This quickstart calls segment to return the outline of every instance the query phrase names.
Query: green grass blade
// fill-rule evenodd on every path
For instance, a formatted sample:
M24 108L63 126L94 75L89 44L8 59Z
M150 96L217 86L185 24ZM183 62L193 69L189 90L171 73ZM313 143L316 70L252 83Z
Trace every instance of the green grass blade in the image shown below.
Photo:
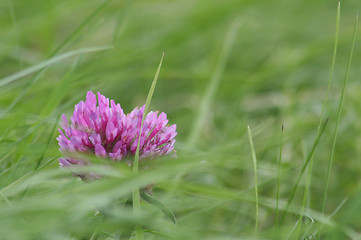
M67 44L71 42L74 38L90 21L106 6L112 1L110 0L106 0L89 15L73 32L50 54L50 58L54 56L62 50Z
M80 60L79 56L74 62L71 68L67 74L63 77L63 79L58 82L55 87L52 93L50 98L43 108L40 114L40 115L45 116L50 115L56 108L63 99L65 96L67 92L70 87L71 80L72 78L71 77L75 71L76 67L77 67Z
M258 186L257 167L257 162L256 155L254 147L252 133L250 128L248 125L248 133L249 141L251 149L253 164L254 168L254 172L255 190L255 194L256 214L255 231L256 236L258 232L259 211L258 192Z
M300 239L297 237L299 237L302 220L304 216L304 212L306 207L308 196L309 198L309 189L311 184L311 180L313 164L313 157L308 167L307 174L308 172L307 177L305 183L305 187L304 192L301 209L301 212L300 212L298 221L299 223L296 230L296 235L295 239ZM306 150L305 151L306 153Z
M145 193L141 193L141 195L142 199L143 199L163 212L173 224L176 224L177 222L176 218L173 212L164 204L153 197Z
M206 90L205 94L202 99L198 114L191 129L189 138L187 144L188 148L192 147L197 141L200 135L201 131L211 107L212 102L214 98L216 91L220 83L221 77L223 73L230 55L232 47L235 41L236 37L240 24L239 18L232 25L229 30L225 40L221 54L215 70L211 78L208 86Z
M335 65L337 53L339 36L340 15L340 2L338 2L338 4L336 16L336 21L335 32L334 45L330 71L329 75L328 84L325 97L323 101L321 113L319 122L318 127L318 134L321 130L322 122L324 121L324 117L328 100L329 94L331 88L334 72ZM312 156L310 165L313 165L314 157L315 156Z
M119 35L121 35L125 29L126 19L127 18L129 13L129 9L134 2L133 0L127 0L123 9L119 14L118 18L113 34L113 38L112 42L114 46L115 45L118 39Z
M275 226L276 230L277 230L279 226L278 227L278 222L279 208L278 210L279 204L279 195L280 181L280 177L281 165L282 159L283 145L283 141L284 127L282 124L281 130L280 145L280 149L278 163L278 168L277 185L276 202L276 209Z
M339 33L340 15L340 2L338 2L337 12L336 16L336 20L335 35L333 52L331 66L331 68L329 76L327 89L325 97L323 102L320 119L318 126L318 129L322 128L321 127L326 109L327 101L328 103L328 98L331 86L334 73L334 69L335 65L337 52L338 46Z
M13 6L11 0L7 0L7 3L13 26L15 35L16 46L16 50L18 53L18 58L20 65L21 69L22 67L23 62L22 58L22 54L20 50L20 36L17 24L17 22Z
M137 175L138 175L139 171L139 160L140 144L141 134L143 126L144 121L150 104L155 88L159 75L163 60L164 56L164 52L163 52L160 63L159 65L153 81L146 100L144 112L142 118L141 125L139 131L138 143L135 155L133 166L133 173ZM133 191L133 210L135 214L141 214L140 197L139 186L137 186ZM143 239L143 230L141 226L137 226L136 229L136 238L139 240Z
M105 50L112 48L112 46L96 46L94 47L89 47L67 52L60 55L58 55L47 60L41 62L35 65L20 71L2 79L0 79L0 87L2 87L15 81L21 78L38 71L43 68L49 66L58 62L74 56L80 55L93 52Z
M323 125L321 129L317 135L313 144L311 151L308 155L306 160L303 166L302 167L301 172L300 172L296 181L296 183L293 188L290 196L287 202L285 209L283 213L280 221L280 225L282 225L287 213L290 206L300 183L302 177L312 157L315 150L326 127L328 120L328 118Z
M37 162L35 167L34 170L35 171L39 168L44 157L47 149L48 148L51 141L52 140L55 133L57 129L58 123L58 121L55 121L55 122L52 129L47 142L44 148L40 157ZM58 120L60 118L60 114L56 119Z
M330 158L327 170L326 177L325 189L324 193L322 209L322 213L324 213L326 205L327 199L328 187L329 189L330 174L332 166L334 160L334 156L337 139L339 125L341 118L345 95L345 92L347 85L349 77L350 69L353 55L355 42L357 33L358 22L358 18L359 16L357 14L354 27L352 44L346 72L342 89L341 96L339 103L336 124L333 138L333 142L331 152Z
M332 59L330 72L329 76L328 85L326 93L322 107L320 119L318 127L318 131L320 131L321 126L326 108L327 103L332 81L333 78L335 65L337 52L338 46L339 35L340 15L340 2L339 0L338 4L336 16L335 36L334 42L334 46ZM313 159L312 157L311 164L312 166L313 164Z

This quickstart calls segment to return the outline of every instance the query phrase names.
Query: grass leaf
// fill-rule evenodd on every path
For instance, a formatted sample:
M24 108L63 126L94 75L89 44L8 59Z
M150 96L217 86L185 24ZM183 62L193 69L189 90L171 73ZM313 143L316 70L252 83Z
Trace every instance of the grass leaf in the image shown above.
M141 125L139 131L138 143L135 155L133 166L133 170L134 174L138 175L139 169L139 161L140 147L141 135L144 121L146 117L147 113L155 88L159 75L164 56L164 52L163 52L161 60L156 73L150 89L146 100L144 112L142 118ZM139 186L137 186L133 191L133 209L135 214L140 214L141 211L140 200ZM141 226L136 226L136 238L139 240L143 239L143 230Z

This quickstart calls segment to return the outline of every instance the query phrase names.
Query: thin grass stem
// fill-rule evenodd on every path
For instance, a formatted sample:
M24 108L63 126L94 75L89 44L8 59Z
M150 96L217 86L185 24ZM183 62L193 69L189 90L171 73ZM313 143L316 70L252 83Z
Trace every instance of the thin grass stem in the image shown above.
M299 215L299 223L300 223L297 227L296 232L295 239L299 239L298 236L299 238L300 229L303 217L304 217L304 212L309 194L309 190L311 182L312 171L313 165L313 157L308 167L307 173L308 171L307 177L305 181L305 186L303 198L302 202L301 211ZM306 154L306 149L305 152Z
M358 21L359 16L357 14L355 21L353 35L352 44L349 58L343 84L341 95L338 108L336 125L333 137L333 141L332 146L330 158L328 165L326 176L325 190L324 192L322 208L322 214L324 214L326 206L327 201L327 197L330 179L331 169L333 164L336 145L337 140L338 130L341 118L342 111L344 103L345 93L349 77L350 69L353 55L355 42L357 33Z
M290 206L300 183L302 177L317 147L321 137L326 127L328 120L327 118L321 129L317 135L313 144L311 151L307 157L307 158L303 166L302 167L295 184L293 188L290 196L288 200L285 208L280 221L280 225L282 225L287 213Z
M227 34L218 62L214 72L207 87L205 94L202 99L199 109L198 114L191 129L189 138L187 143L187 147L189 148L193 147L196 142L197 142L203 128L202 127L207 119L207 116L209 113L213 99L220 83L221 77L223 73L230 55L232 47L235 41L236 37L240 24L239 18L233 22Z
M332 56L331 67L329 75L328 84L325 97L323 101L321 113L320 118L317 129L318 129L318 134L321 130L322 122L324 121L324 117L328 100L329 96L330 89L332 84L336 59L338 46L339 36L340 15L340 2L338 2L336 17L335 35L334 42L333 54ZM311 159L310 165L312 166L314 161L314 154Z
M146 100L144 112L142 118L138 136L138 142L133 165L133 173L138 176L139 170L139 161L140 147L141 135L144 121L151 101L159 75L163 60L164 56L164 52L163 52L160 63L151 86ZM134 189L132 194L133 198L133 208L134 214L139 215L141 212L140 199L140 195L139 186L135 186L137 187ZM136 235L136 239L141 240L143 239L143 231L142 227L138 225L135 230Z
M39 159L38 160L34 169L34 171L38 170L45 155L46 151L47 150L52 139L57 129L58 121L56 121L55 122L49 135L48 140L45 146ZM60 114L56 119L57 120L60 118Z
M278 224L279 206L279 198L280 180L281 164L282 160L283 144L284 124L283 126L282 124L281 130L280 145L280 149L278 163L278 168L277 185L276 202L276 212L275 223L275 227L276 231L279 227Z
M328 98L330 90L332 84L332 80L333 78L335 65L337 53L339 36L340 13L340 2L338 2L337 12L336 17L336 24L334 45L332 58L330 74L329 75L328 84L326 93L325 98L324 98L322 107L321 114L318 126L319 132L322 125L323 120L326 109L327 101L328 103Z
M250 128L248 125L248 134L252 157L254 169L254 173L255 191L255 202L256 206L255 229L255 235L257 235L258 231L259 213L258 186L257 167L257 160L255 151L253 141L252 133Z
M7 0L7 3L13 26L14 30L16 45L16 50L18 53L18 59L20 64L20 68L22 68L23 62L22 54L20 48L20 36L17 24L17 22L13 5L11 0Z

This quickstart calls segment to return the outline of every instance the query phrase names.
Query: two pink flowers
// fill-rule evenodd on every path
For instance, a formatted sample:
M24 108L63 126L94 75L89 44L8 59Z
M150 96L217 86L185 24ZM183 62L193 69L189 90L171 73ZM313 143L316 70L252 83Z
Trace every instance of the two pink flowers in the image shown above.
M60 151L66 156L58 160L61 166L70 166L74 164L87 164L86 160L75 159L71 157L71 153L87 153L94 154L99 157L109 159L113 161L132 160L136 151L138 142L141 123L145 107L135 108L130 114L124 114L120 105L97 92L98 100L93 92L89 91L86 97L86 101L80 101L75 107L73 114L69 122L65 115L62 116L61 129L58 130L60 134L57 139L60 147ZM175 123L169 127L166 113L149 112L144 121L142 131L140 137L140 158L151 158L166 155L174 151L175 137L177 135Z

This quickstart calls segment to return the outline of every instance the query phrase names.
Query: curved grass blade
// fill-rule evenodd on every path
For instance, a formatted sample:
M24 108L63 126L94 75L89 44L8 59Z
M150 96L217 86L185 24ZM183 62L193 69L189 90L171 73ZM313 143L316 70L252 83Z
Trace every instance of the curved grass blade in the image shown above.
M164 204L151 196L145 193L141 193L141 195L142 199L143 199L163 212L173 224L176 224L177 222L176 218L172 211Z
M55 56L47 60L41 62L35 65L20 71L11 75L0 80L0 87L4 86L15 81L19 79L35 72L43 68L51 65L71 57L87 53L98 51L107 50L113 47L111 46L98 46L94 47L91 47L83 48L65 53L60 55Z

